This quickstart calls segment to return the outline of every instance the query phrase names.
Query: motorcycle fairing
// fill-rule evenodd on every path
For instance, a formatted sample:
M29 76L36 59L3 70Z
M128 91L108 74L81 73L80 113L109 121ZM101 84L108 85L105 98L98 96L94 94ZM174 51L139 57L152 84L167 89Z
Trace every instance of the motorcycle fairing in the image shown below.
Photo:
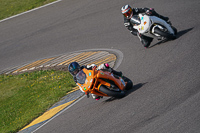
M145 16L141 16L139 15L140 16L136 15L140 18L142 18L137 20L141 20L139 21L141 22L132 26L136 29L138 29L139 33L143 34L144 33L149 30L151 23L149 17L144 15ZM136 20L131 18L130 22L131 21L132 23L136 23L133 21Z
M154 32L154 28L158 26L163 26L172 34L174 34L174 32L170 25L168 24L167 23L167 22L155 16L149 16L141 14L137 15L132 17L134 18L131 18L130 22L132 23L133 27L134 28L138 30L138 32L146 36L148 36L153 38L156 36L154 35L158 36L160 35L155 34ZM136 22L140 20L140 23ZM137 20L137 21L134 20L138 19ZM138 17L140 18L137 18Z
M77 84L85 93L89 93L88 92L99 95L100 96L105 96L107 95L99 91L100 86L103 85L107 86L108 88L112 85L111 84L101 79L107 79L112 80L119 89L124 90L126 85L126 84L122 78L120 76L119 79L115 78L113 74L109 72L98 70L92 71L94 70L88 70L84 68L77 74L76 78L78 79L82 79L82 82L78 82L80 80L77 80Z
M127 84L124 85L122 81L124 80L120 77L119 78L115 78L113 74L109 72L105 71L98 70L100 71L97 73L97 76L98 80L105 79L111 80L116 84L114 85L118 85L116 86L120 88L118 89L124 90L126 85Z
M170 25L168 24L167 23L167 22L162 19L159 18L155 16L150 16L150 18L153 24L154 23L157 24L155 23L160 24L166 27L168 31L172 34L174 34L174 32Z
M83 69L76 75L77 81L77 85L82 88L83 91L86 92L92 87L94 79L93 76L94 75L92 70L85 70L85 68ZM83 80L78 80L78 79L82 79ZM78 82L81 81L83 82Z

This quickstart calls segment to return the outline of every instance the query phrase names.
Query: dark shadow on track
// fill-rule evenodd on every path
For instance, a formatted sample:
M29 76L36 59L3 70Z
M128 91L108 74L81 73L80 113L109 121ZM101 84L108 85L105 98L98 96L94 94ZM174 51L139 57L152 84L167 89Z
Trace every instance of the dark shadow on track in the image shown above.
M176 38L178 38L190 31L193 30L194 27L184 30L178 32L176 36L178 37Z
M183 30L178 32L176 36L176 39L180 38L182 36L185 34L190 31L193 30L194 27L193 28L189 28L190 29ZM167 39L160 41L157 43L149 47L149 48L151 48L157 45L159 45L168 41L171 41L171 40L167 40ZM172 41L173 41L173 40Z
M139 89L143 86L149 82L145 82L147 83L140 83L133 86L132 89L126 91L126 96Z
M139 89L144 85L147 83L141 83L134 85L131 89L127 90L126 90L125 94L126 93L125 97L132 93L133 92ZM119 98L116 98L112 97L104 101L104 103L109 102L116 100L119 100Z

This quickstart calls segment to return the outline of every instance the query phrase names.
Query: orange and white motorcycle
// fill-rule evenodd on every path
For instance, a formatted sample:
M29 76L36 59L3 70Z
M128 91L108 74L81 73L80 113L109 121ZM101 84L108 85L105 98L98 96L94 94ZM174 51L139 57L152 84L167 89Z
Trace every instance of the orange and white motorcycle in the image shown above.
M133 85L131 80L126 77L120 77L108 71L101 70L97 70L95 65L92 70L88 70L85 68L84 68L76 75L77 83L81 90L85 92L85 93L89 98L89 93L94 94L100 96L110 97L121 98L125 96L125 94L124 90L127 89L127 90L132 88Z

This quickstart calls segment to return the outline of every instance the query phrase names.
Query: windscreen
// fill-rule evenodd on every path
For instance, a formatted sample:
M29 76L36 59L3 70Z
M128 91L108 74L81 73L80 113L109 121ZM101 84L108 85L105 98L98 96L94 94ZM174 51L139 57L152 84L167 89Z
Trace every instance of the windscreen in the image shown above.
M139 16L137 15L136 15L132 16L132 18L130 20L131 24L134 25L140 25L141 21Z
M86 79L86 75L83 71L82 69L78 74L77 72L76 78L78 83L83 84L84 84Z

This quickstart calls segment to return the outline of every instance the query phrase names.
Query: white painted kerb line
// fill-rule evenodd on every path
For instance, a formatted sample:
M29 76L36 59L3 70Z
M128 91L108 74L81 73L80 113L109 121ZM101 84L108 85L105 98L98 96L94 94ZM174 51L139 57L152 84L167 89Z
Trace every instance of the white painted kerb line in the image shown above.
M1 22L14 18L22 15L36 10L43 8L48 6L59 2L63 0L58 0L56 1L55 1L51 3L47 4L43 6L38 7L28 11L15 15L2 20L0 20L0 22Z

